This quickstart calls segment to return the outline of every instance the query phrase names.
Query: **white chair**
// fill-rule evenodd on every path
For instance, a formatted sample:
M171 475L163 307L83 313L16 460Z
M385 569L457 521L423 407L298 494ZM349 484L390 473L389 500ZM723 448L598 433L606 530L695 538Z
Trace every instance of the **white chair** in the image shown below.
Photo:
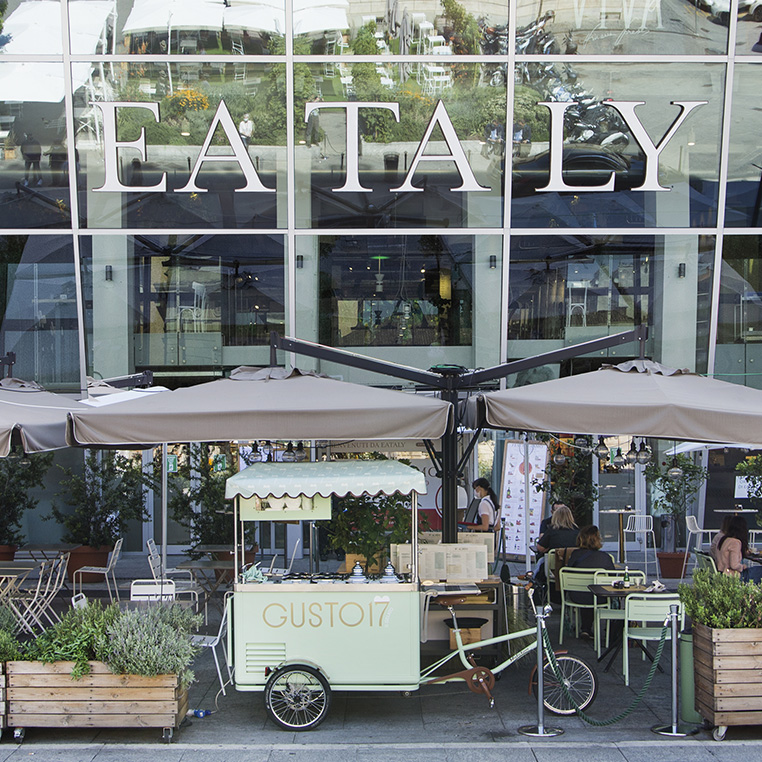
M646 641L660 641L661 635L665 621L670 612L671 605L678 604L680 616L680 630L684 623L684 611L678 594L636 594L628 595L625 601L625 611L623 641L623 666L625 685L629 686L629 640ZM671 633L668 629L667 639L671 641ZM645 650L642 657L645 658Z
M119 593L115 573L115 568L121 554L121 550L123 542L123 538L117 539L117 541L109 557L107 565L103 567L86 566L76 570L73 575L72 579L73 583L73 592L76 596L77 590L77 583L79 579L79 592L82 592L82 578L84 574L103 575L111 603L116 595L116 600L119 601ZM111 586L111 582L113 582L113 592Z
M717 530L705 530L699 527L696 516L688 515L686 518L686 529L687 533L684 560L680 579L683 580L685 573L692 539L695 535L697 538L695 550L700 550L704 542L703 535L707 534L708 538L706 542L711 543L714 534L716 534Z
M274 562L277 554L273 559L270 569L266 573L269 575L285 576L291 572L296 555L301 543L301 538L298 538L295 543L290 559L289 564L287 568L280 568L274 567Z
M225 683L223 678L218 655L216 650L217 644L222 646L223 654L229 677L229 682L232 682L232 673L228 662L227 653L225 646L225 640L227 629L228 603L227 600L223 608L223 613L218 632L214 635L205 635L199 634L191 636L192 645L204 648L211 648L217 671L218 677L220 682L222 694L226 696Z
M130 588L130 601L167 602L174 601L176 596L175 585L174 580L164 579L138 579L132 581Z
M167 577L182 576L187 577L187 581L193 583L193 576L191 571L186 569L171 568L162 569L161 566L157 577ZM151 537L146 542L149 558L149 565L151 562L151 556L159 558L159 562L161 565L161 556L158 548L155 542ZM152 567L152 572L155 578L157 575ZM180 580L176 580L176 582L180 582Z
M78 593L72 597L71 602L72 608L77 609L83 609L87 608L88 604L88 600L84 593Z
M190 570L171 569L163 570L160 556L158 552L150 553L151 544L149 548L148 560L153 579L153 581L159 583L163 580L169 580L173 582L174 597L188 596L194 603L194 610L198 612L199 596L200 586L194 581ZM188 574L188 579L170 579L172 575L183 575ZM205 607L204 616L206 622L207 616L206 604ZM153 543L150 539L147 543Z
M626 535L629 533L635 535L637 540L638 535L642 535L642 541L644 553L645 565L645 573L648 577L648 537L651 536L654 556L654 561L657 572L659 572L658 561L656 554L656 547L655 534L653 530L653 516L644 514L633 514L628 516L628 520L626 525L623 530L625 535L624 558L624 562L627 563L626 546Z

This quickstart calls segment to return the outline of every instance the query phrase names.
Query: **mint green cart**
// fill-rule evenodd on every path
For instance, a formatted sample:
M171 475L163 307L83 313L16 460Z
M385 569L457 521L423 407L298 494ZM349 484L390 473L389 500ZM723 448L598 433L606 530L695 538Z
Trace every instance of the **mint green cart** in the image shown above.
M319 520L331 517L331 496L404 494L412 497L412 528L417 526L417 495L426 491L423 473L395 461L343 461L311 463L257 463L227 480L226 498L235 498L236 532L235 582L228 603L228 651L234 667L234 684L238 691L264 692L266 710L275 724L290 730L307 730L321 723L329 709L332 690L417 691L420 681L421 595L418 584L416 531L412 531L412 568L403 581L351 583L345 580L283 580L274 577L265 582L244 582L240 572L241 553L238 542L243 522L255 520Z

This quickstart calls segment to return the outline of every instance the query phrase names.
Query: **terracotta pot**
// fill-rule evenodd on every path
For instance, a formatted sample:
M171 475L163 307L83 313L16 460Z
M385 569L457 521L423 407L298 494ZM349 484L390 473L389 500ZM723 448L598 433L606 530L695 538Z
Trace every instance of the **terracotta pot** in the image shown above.
M0 545L0 561L13 561L14 559L17 546L13 545Z
M70 551L70 553L67 569L69 581L72 581L74 572L78 569L84 566L93 566L104 567L107 565L109 553L111 552L113 546L107 546L93 547L83 545ZM103 575L83 574L82 579L83 583L98 582L103 582L104 578Z
M659 562L660 576L665 579L680 579L682 573L684 558L684 552L658 552L657 557Z

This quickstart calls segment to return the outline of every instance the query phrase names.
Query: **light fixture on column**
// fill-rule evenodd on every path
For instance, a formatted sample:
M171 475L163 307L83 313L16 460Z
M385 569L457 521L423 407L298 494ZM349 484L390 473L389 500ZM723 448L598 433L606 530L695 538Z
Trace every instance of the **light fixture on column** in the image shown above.
M490 255L489 258L489 268L492 269L496 269L497 267L497 256L495 255Z
M104 277L107 282L113 281L113 267L110 265L106 265L104 268Z

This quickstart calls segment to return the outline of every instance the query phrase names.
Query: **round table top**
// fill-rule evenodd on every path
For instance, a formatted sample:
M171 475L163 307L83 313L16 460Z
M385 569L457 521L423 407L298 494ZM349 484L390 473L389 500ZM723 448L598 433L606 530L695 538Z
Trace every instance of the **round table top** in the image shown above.
M759 512L755 509L751 508L733 508L731 509L715 509L714 512L717 513L738 514L742 514L746 513L750 514Z

